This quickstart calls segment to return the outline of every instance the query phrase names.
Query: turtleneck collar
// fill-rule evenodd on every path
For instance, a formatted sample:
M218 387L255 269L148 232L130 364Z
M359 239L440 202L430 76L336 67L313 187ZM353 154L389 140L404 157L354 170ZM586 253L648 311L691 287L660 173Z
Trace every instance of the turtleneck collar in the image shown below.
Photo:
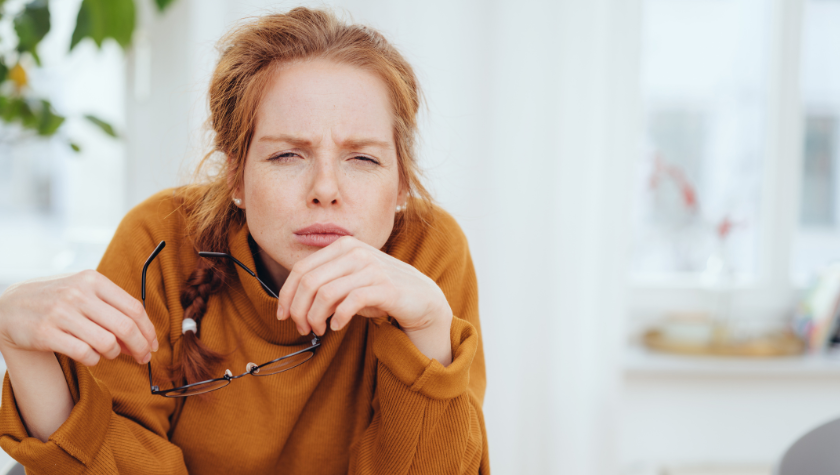
M309 337L299 335L292 319L278 322L276 315L278 300L266 292L257 279L235 264L237 281L231 281L228 285L231 291L231 296L243 319L249 327L265 340L273 344L282 345L298 344ZM250 242L250 234L246 223L237 228L231 229L229 240L230 254L256 273L257 268Z

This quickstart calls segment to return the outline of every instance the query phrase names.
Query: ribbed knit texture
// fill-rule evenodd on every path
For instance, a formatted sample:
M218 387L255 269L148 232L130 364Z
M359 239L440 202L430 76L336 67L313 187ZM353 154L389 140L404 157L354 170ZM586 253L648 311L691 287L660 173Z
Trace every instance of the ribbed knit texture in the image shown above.
M0 446L33 474L330 474L489 474L488 448L482 409L486 380L478 313L476 279L465 236L453 218L436 206L429 225L417 226L402 234L393 234L382 250L418 269L440 285L454 313L451 334L453 361L447 368L423 355L401 330L384 319L373 320L357 316L340 332L327 331L315 356L305 364L286 372L264 377L246 376L208 395L176 399L150 395L146 366L124 355L89 368L58 355L76 405L67 421L44 443L29 436L17 410L13 388L6 374L0 408ZM182 287L196 265L197 253L185 234L185 224L173 189L155 195L131 211L122 221L97 270L139 299L142 264L161 239L168 244L148 270L146 309L156 328L161 349L152 356L155 384L168 389L163 368L179 355L183 310L179 300ZM220 377L228 367L235 374L244 373L247 362L263 363L307 346L308 338L299 336L292 321L276 321L276 300L266 294L253 277L237 267L220 291L211 297L199 331L203 344L225 355L224 362L212 372ZM255 270L247 226L229 230L231 254Z

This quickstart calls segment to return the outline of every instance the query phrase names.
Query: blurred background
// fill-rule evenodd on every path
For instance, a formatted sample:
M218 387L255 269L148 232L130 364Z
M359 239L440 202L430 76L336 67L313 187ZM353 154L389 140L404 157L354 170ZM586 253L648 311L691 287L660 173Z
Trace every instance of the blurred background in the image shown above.
M381 30L415 66L428 103L422 118L421 163L438 202L457 218L468 237L477 272L489 386L484 408L494 473L768 475L787 447L810 428L840 416L840 362L835 355L840 242L840 0L689 0L423 1L346 0L323 3L245 0L0 0L0 290L23 279L94 268L125 211L158 190L186 182L208 143L206 89L217 55L214 43L233 25L250 16L287 10L299 4L331 7L346 18Z

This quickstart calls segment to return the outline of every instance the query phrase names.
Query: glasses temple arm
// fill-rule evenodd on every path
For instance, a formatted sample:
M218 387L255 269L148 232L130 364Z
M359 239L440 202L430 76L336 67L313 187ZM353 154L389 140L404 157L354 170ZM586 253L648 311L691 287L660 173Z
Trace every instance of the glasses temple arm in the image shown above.
M163 249L166 245L165 241L161 241L157 246L152 253L148 258L143 266L141 282L141 297L144 309L145 309L145 300L146 278L147 268L151 263Z
M146 261L143 267L141 281L141 297L144 309L146 308L145 301L146 279L147 268L151 263L164 248L166 244L165 241L161 241ZM153 395L160 388L154 385L153 384L151 366L150 361L147 364L150 388Z
M239 266L243 269L249 274L254 277L269 294L275 298L278 298L277 294L270 288L250 269L236 258L228 254L219 252L200 251L198 254L203 257L208 258L226 258L232 260L235 264Z

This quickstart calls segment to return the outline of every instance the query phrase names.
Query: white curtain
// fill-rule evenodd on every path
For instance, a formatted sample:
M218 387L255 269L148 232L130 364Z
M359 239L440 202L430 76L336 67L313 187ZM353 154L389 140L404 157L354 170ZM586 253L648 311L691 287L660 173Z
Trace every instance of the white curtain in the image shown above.
M617 473L622 338L625 315L625 265L629 232L630 180L637 153L640 122L638 76L639 0L477 1L397 1L349 0L329 4L383 31L416 67L429 104L423 124L422 159L437 200L457 218L468 236L479 280L481 314L488 370L488 389L485 408L493 471L497 474L537 474L604 475ZM175 135L155 125L154 115L191 114L189 124L199 124L204 115L203 93L213 56L212 41L242 16L288 9L295 4L264 1L183 0L171 14L184 18L146 19L146 28L153 31L161 23L187 25L179 35L198 40L194 43L153 45L152 55L193 58L167 73L185 83L160 86L193 94L175 112L171 105L130 104L129 108L144 108L145 119L134 122L134 141L146 141L164 134L176 146L170 157L162 158L161 170L172 170L171 160L179 162L191 147L185 134ZM134 203L173 178L170 173L134 183Z

